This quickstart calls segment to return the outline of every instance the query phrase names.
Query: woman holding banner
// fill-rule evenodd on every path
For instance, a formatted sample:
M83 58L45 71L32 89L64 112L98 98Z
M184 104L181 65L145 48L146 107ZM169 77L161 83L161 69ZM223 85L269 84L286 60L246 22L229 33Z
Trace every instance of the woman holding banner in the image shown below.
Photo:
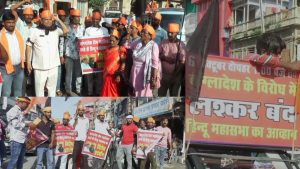
M159 49L157 44L152 40L157 36L153 27L149 25L145 25L141 33L141 39L133 49L133 65L131 71L130 80L135 90L135 96L153 97L152 90L159 87L159 75L158 71L160 62L159 57Z
M120 93L121 85L121 72L124 71L125 67L126 51L127 50L123 47L118 46L120 37L121 36L119 32L115 29L114 29L110 37L110 44L111 42L110 48L106 50L106 55L104 63L104 70L103 72L104 82L101 96L117 97L122 95Z

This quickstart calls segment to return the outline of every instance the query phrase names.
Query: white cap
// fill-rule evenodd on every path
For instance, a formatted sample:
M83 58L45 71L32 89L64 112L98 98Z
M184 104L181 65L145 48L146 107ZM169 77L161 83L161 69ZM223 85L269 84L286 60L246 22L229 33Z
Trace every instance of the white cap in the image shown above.
M133 116L132 115L128 115L127 114L126 119L133 119Z

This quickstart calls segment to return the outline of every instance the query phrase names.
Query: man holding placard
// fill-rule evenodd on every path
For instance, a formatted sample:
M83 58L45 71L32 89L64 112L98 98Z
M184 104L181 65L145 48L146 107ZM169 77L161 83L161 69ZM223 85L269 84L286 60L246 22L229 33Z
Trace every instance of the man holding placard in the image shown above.
M72 127L69 123L71 116L69 112L65 112L63 116L62 124L59 124L55 126L56 142L55 161L55 163L57 163L60 156L60 169L65 169L68 159L68 155L72 153L73 151L74 143L76 135L77 137L77 132L75 132L73 126Z

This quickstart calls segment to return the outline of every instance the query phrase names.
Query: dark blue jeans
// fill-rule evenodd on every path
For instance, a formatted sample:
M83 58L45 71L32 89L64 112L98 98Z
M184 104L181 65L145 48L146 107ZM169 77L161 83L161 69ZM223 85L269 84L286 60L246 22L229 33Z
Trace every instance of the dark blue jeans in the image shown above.
M6 155L6 151L4 143L4 140L0 140L0 169L3 164L3 159Z
M37 147L37 167L35 168L40 169L42 169L43 164L43 160L44 154L46 154L47 164L47 169L54 169L54 150L50 148L39 147L38 149Z
M24 143L20 143L13 141L11 141L11 160L9 161L7 169L15 169L13 168L17 167L17 169L23 169L24 156L25 156L26 151L26 147Z

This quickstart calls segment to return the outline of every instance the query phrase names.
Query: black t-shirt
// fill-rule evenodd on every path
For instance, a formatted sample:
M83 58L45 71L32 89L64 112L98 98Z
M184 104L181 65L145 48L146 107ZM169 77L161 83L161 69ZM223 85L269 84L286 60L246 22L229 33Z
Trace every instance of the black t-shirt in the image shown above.
M39 146L38 147L48 148L50 143L51 143L51 139L52 131L55 130L55 124L51 121L49 121L46 123L42 120L38 126L37 128L42 132L48 137L48 140Z

